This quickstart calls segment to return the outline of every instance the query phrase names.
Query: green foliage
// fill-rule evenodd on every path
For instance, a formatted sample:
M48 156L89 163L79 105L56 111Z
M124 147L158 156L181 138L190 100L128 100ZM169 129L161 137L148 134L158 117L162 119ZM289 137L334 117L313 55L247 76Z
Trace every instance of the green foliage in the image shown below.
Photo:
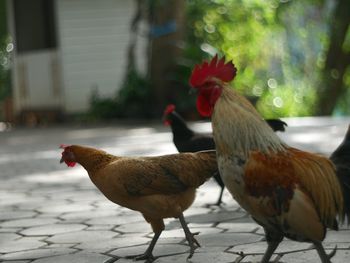
M117 95L111 98L104 98L99 95L97 90L94 91L91 98L91 106L87 117L94 119L103 119L126 118L150 118L152 115L152 100L151 87L148 81L133 69L128 72L126 79Z
M238 74L233 84L234 88L256 101L258 110L266 117L304 116L313 114L317 95L317 87L325 62L325 52L329 44L329 26L331 22L332 8L328 1L286 1L268 0L264 1L254 0L189 0L187 13L188 23L186 57L197 63L204 58L209 58L218 53L233 60L238 69Z
M4 0L0 0L0 101L7 97L11 94L10 81L10 69L9 71L10 63L10 47L9 49L10 40L8 34L7 34L5 9L5 2Z
M325 65L325 60L330 42L330 30L335 2L327 0L288 1L270 0L187 0L186 11L185 42L182 55L177 62L178 67L171 77L179 84L175 94L170 95L181 112L193 112L195 96L188 96L188 79L195 64L205 59L209 59L216 54L225 55L227 60L232 59L238 69L238 74L232 86L252 100L264 117L305 116L314 114L318 96L318 89ZM152 97L151 86L146 79L139 76L135 71L131 71L127 77L120 92L115 98L103 99L95 95L92 101L92 115L106 118L123 117L152 117ZM346 72L344 82L348 91L340 100L336 109L336 114L349 114L350 92L350 70ZM350 29L343 46L343 50L350 50ZM159 0L150 0L149 4L160 4Z
M149 82L146 78L141 76L136 70L129 71L125 81L117 97L118 105L117 109L118 115L122 117L147 118L152 115L152 94L151 87Z

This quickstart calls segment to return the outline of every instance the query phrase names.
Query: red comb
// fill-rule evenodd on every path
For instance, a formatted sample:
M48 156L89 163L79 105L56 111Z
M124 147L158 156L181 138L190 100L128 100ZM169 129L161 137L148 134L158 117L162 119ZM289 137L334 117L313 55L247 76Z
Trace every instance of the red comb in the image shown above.
M174 104L171 104L167 105L167 106L164 111L164 114L163 115L165 116L171 113L175 110L175 105Z
M200 65L196 65L192 72L189 83L193 87L197 87L201 86L209 79L213 77L220 79L224 82L228 82L234 79L237 70L231 60L225 64L225 57L222 57L219 61L217 55L208 63L207 60Z
M70 145L61 144L59 148L64 149L64 151L62 153L62 157L60 162L63 162L64 161L68 167L74 167L76 164L76 162L72 162L65 160L64 159L64 153L66 152L66 148L70 146Z

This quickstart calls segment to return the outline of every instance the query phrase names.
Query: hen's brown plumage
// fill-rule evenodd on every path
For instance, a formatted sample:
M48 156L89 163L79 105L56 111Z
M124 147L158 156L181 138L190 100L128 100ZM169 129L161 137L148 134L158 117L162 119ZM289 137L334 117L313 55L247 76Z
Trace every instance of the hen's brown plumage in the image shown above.
M152 250L160 234L164 228L164 223L162 219L172 217L179 218L191 247L190 257L195 249L194 243L199 245L187 228L183 218L183 211L187 209L194 201L196 188L202 184L213 175L217 171L216 156L215 151L210 151L194 153L185 153L168 155L153 157L120 157L111 155L103 151L92 148L75 145L71 146L67 146L62 154L62 161L69 162L76 162L82 165L87 171L92 181L101 192L111 201L122 206L141 212L146 220L151 225L155 235L148 249L139 259L147 259L150 263L153 259Z

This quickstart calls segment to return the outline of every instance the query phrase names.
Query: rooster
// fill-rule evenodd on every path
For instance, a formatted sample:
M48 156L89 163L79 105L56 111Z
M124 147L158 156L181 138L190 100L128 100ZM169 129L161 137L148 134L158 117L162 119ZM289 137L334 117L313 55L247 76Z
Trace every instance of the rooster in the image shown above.
M169 104L165 109L163 115L163 122L165 126L170 126L173 134L173 141L176 147L179 152L194 152L215 149L215 144L211 133L200 133L196 132L189 128L184 120L175 110L175 105ZM266 121L274 131L285 131L286 123L278 119L268 119ZM215 173L213 177L218 184L221 188L218 200L215 205L219 206L222 202L222 197L225 186L221 178L219 173Z
M255 221L263 227L268 245L267 249L262 259L262 263L267 263L283 238L287 237L293 240L313 243L323 263L328 263L336 250L327 255L323 247L322 242L325 237L327 228L338 230L338 218L340 222L344 222L350 204L344 202L344 196L349 197L350 190L341 186L342 182L347 178L345 172L343 177L337 177L334 164L326 157L292 148L282 141L262 118L250 102L230 87L229 82L233 80L236 74L236 69L232 61L225 63L225 58L219 59L216 55L211 61L195 67L190 78L190 85L198 91L196 105L200 114L207 117L211 116L214 140L216 145L218 167L223 181L233 197L246 211L250 213Z
M137 260L146 260L146 262L153 262L155 258L152 253L154 247L159 237L164 229L164 218L174 217L179 219L190 247L190 252L189 259L193 254L195 249L200 246L194 236L190 231L185 221L183 213L194 201L196 188L201 185L217 171L216 155L215 151L209 151L194 153L186 153L167 155L155 157L121 157L112 155L97 149L75 145L68 146L62 145L63 150L60 162L65 162L67 166L72 167L77 163L83 166L88 173L91 180L96 186L110 201L127 208L141 212L146 221L151 225L154 235L146 251L142 255L130 256Z

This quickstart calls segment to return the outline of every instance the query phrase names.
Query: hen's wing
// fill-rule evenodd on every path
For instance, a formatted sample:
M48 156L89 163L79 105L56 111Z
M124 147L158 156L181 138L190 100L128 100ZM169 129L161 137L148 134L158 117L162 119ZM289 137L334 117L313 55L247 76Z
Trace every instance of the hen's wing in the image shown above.
M209 153L187 153L172 155L168 155L157 157L149 157L134 159L124 163L125 168L128 167L122 182L127 193L131 195L138 195L167 194L165 195L179 193L184 191L190 187L196 188L203 183L217 170L215 150Z

